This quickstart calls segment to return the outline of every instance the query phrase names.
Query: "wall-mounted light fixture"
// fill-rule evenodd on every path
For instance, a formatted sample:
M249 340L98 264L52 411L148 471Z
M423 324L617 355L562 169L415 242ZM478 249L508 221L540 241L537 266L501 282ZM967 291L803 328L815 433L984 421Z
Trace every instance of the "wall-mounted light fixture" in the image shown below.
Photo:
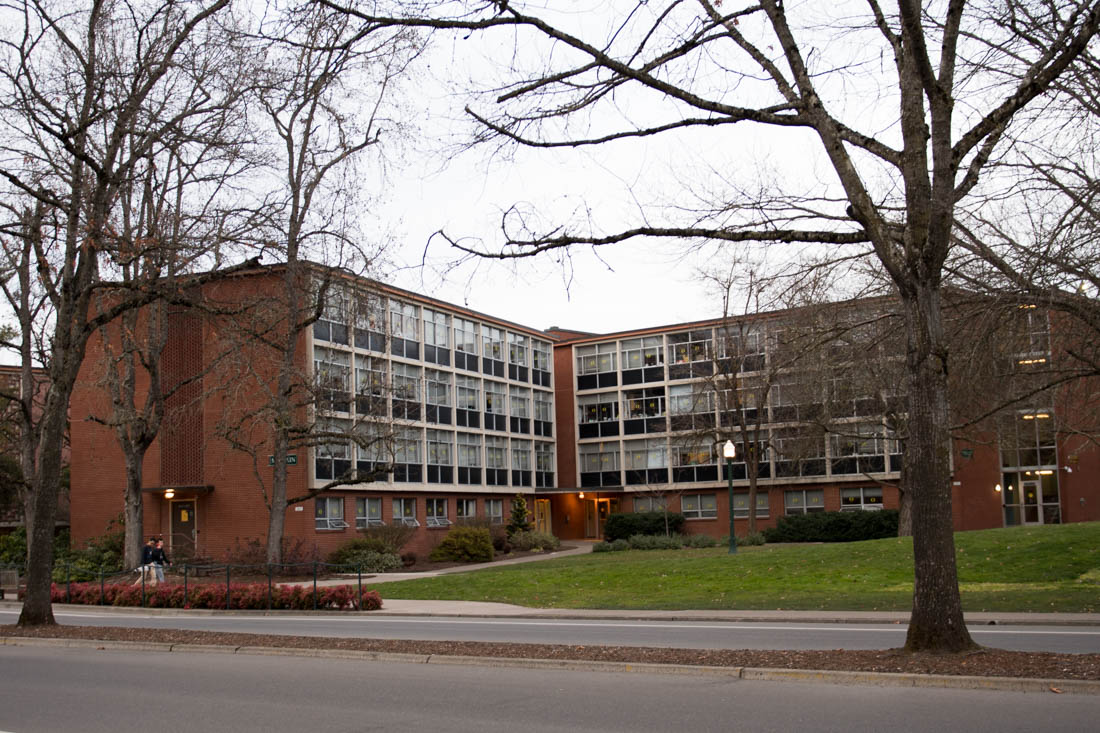
M167 499L172 499L175 495L175 494L174 490L170 489L169 489L164 492L164 497Z
M583 491L578 493L578 498L583 500L584 498L584 493Z
M1002 492L1002 488L1000 484L999 483L995 485L994 490L997 494Z

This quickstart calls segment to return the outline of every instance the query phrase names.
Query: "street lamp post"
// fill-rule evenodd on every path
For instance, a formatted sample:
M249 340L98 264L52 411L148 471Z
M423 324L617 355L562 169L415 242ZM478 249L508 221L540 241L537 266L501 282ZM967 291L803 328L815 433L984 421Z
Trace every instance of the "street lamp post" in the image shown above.
M723 447L723 453L726 463L729 498L728 502L729 524L729 554L735 554L737 550L734 528L734 500L732 470L733 460L735 456L735 446L732 440L727 440Z

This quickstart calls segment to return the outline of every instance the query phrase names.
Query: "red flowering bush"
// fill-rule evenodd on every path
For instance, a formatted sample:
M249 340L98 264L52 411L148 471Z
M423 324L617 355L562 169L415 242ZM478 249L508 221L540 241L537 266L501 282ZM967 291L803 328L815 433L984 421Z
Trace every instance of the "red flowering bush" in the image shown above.
M229 584L229 608L236 610L312 610L314 606L314 592L312 586L292 585L274 585L270 589L266 583ZM152 608L226 609L226 585L206 584L188 586L186 596L183 584L163 584L145 589L144 607ZM70 584L67 593L65 585L54 584L51 588L51 601L55 603L141 607L143 588L126 583L101 585L94 582ZM364 590L361 597L356 587L351 585L317 587L316 608L332 610L376 610L382 608L382 601L377 591Z

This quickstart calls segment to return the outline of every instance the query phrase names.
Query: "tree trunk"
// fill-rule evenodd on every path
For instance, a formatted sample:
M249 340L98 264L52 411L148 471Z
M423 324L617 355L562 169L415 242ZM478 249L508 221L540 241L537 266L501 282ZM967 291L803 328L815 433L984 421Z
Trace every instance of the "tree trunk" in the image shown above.
M143 454L135 456L130 451L125 452L127 484L125 491L124 540L124 568L135 568L141 565L143 526L143 498L142 489L143 477L142 464Z
M69 396L62 388L51 391L44 409L40 435L39 470L32 497L34 522L27 537L27 572L26 595L18 622L18 626L52 625L56 623L53 614L50 594L54 561L53 542L60 481L62 448L68 411L60 408L59 403L67 405Z
M898 537L909 537L913 535L912 518L912 508L911 493L905 488L904 480L899 484L899 502Z
M922 283L900 293L907 329L907 372L909 403L909 427L904 459L906 485L911 495L915 584L912 610L905 647L907 651L959 652L976 647L964 623L957 577L953 528L949 465L950 444L946 379L946 357L939 286L933 283Z

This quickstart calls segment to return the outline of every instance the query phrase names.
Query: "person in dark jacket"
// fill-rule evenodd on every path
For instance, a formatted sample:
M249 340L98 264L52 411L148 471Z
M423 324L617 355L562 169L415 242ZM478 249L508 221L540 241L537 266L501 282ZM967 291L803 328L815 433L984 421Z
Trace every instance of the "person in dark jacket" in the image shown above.
M158 539L154 548L151 554L151 559L156 576L156 582L161 583L165 581L164 568L171 564L164 549L164 544L163 539Z
M156 537L150 537L142 549L142 557L140 569L140 577L135 581L134 586L139 585L143 582L156 584L156 579L153 564L153 558L156 545Z

